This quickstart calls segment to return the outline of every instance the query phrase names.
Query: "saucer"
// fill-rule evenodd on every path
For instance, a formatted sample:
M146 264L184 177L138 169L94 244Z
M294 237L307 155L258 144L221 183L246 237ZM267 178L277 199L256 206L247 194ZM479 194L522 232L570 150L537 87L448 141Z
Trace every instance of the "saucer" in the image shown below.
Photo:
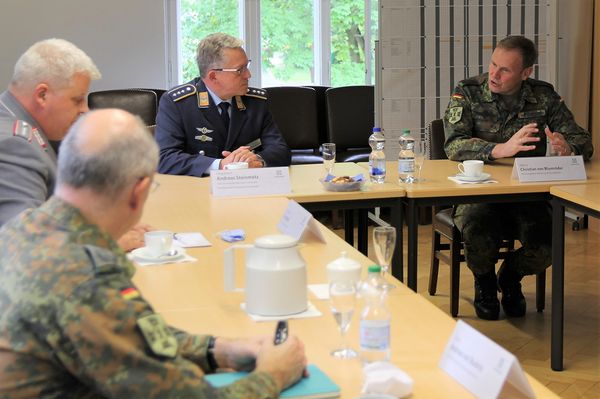
M478 176L468 176L464 175L461 173L456 174L454 177L459 180L467 182L478 182L487 180L492 176L488 173L482 172L482 174Z
M171 255L162 255L157 257L149 254L147 247L140 247L130 252L136 258L143 261L158 262L165 262L175 260L180 258L185 255L185 251L181 248L172 248L175 250L175 254Z

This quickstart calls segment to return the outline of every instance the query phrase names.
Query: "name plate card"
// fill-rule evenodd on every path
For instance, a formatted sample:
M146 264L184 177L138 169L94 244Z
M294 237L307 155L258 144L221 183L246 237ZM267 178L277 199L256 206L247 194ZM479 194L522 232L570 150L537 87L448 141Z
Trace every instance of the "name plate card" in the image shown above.
M580 154L576 156L563 156L515 158L512 174L512 178L517 178L521 182L534 182L547 181L570 180L586 180L587 178L583 158Z
M464 322L459 320L440 361L439 366L478 398L497 398L506 382L529 398L535 398L535 395L516 357L475 329Z
M303 236L308 232L312 233L319 241L326 242L312 214L305 209L294 200L289 200L288 206L277 227L283 233L293 237L297 240L300 241Z
M229 170L214 170L210 172L211 188L212 195L216 197L270 195L274 195L287 194L291 192L291 187L288 167L270 167L266 168L235 169Z

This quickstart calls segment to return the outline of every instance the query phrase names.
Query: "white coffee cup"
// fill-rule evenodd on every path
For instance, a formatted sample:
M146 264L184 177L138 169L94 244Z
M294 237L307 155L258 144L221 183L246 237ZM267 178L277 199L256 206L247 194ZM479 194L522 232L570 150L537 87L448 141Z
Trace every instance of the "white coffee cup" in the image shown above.
M247 169L248 167L248 163L246 162L231 162L233 163L226 164L224 167L224 169L230 170L237 169Z
M173 241L173 232L164 230L157 230L144 233L145 244L146 250L148 254L153 257L157 257L165 255L171 250Z
M466 160L459 164L458 163L458 168L461 173L465 176L472 177L478 177L482 175L483 171L484 162L481 160Z

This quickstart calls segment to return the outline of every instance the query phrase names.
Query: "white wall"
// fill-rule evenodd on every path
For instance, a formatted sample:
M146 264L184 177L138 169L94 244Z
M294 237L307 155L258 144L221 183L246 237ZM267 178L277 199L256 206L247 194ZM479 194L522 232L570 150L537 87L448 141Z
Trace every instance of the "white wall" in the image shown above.
M168 88L168 71L165 20L165 4L173 0L0 0L0 92L6 88L10 80L16 60L30 45L39 40L52 37L62 38L72 42L81 48L95 61L103 76L101 80L92 83L91 91L118 88L137 87Z

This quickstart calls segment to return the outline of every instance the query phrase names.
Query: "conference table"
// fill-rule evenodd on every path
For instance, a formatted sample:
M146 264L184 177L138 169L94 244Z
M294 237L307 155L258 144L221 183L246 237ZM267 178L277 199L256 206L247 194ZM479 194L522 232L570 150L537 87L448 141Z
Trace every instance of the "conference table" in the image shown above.
M207 333L223 336L253 336L257 334L273 335L275 322L255 322L240 308L244 298L244 292L225 292L223 278L223 251L232 245L219 238L219 233L225 229L242 228L246 233L245 243L252 243L257 237L277 233L277 224L288 205L288 199L283 197L239 198L215 198L209 194L199 179L193 177L156 175L160 187L149 195L142 221L161 229L167 229L177 232L200 232L212 243L209 247L187 248L187 253L197 259L193 262L143 266L137 266L134 281L144 296L169 324L193 333ZM472 394L438 367L439 360L456 322L432 304L394 279L396 287L390 292L387 302L392 314L392 362L414 378L413 398L447 397L458 398L471 398ZM309 363L315 363L341 386L341 398L356 398L359 394L362 381L361 363L357 360L339 360L328 354L341 344L341 338L328 308L327 299L320 299L309 291L309 300L323 315L318 317L290 320L290 333L298 335L305 344ZM363 266L363 276L371 261L327 228L317 222L325 241L321 242L313 234L304 237L299 250L306 262L309 285L326 283L326 265L344 252ZM551 398L558 397L536 380L526 375L538 398ZM355 315L347 335L348 340L356 349L358 340L358 315ZM243 285L243 258L238 252L237 263L238 287ZM508 384L500 397L515 398L521 394Z
M452 205L471 203L483 203L546 201L550 200L550 187L575 183L571 181L555 181L522 183L511 177L514 159L503 159L484 165L484 172L489 173L494 183L466 184L459 184L447 178L458 173L458 162L449 160L425 160L422 169L422 182L410 184L398 184L405 189L406 195L402 199L406 206L407 238L407 285L413 290L417 291L418 239L418 208L423 206ZM386 183L398 182L397 162L387 161ZM600 181L600 164L586 163L586 171L589 181ZM365 162L360 165L366 168Z
M556 371L563 371L563 345L564 323L564 246L565 242L564 227L565 208L574 209L600 219L600 183L588 183L587 184L554 186L549 190L552 197L553 212L552 275L552 318L551 341L551 368Z

